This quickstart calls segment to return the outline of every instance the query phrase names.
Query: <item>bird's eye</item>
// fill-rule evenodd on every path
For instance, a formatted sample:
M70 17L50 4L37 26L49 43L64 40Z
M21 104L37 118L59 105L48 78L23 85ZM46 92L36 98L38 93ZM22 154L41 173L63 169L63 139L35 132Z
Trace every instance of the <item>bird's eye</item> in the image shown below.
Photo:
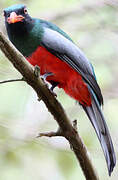
M26 7L24 10L25 15L26 14L28 13Z

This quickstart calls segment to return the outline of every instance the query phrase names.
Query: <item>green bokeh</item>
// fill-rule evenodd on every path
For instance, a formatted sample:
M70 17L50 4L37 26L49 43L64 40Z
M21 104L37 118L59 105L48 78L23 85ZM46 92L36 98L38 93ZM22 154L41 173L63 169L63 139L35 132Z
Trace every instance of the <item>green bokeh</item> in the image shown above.
M57 129L57 125L43 103L37 101L37 96L27 84L23 82L18 82L14 83L11 83L0 85L0 173L0 180L48 180L85 180L80 167L76 159L67 142L64 138L53 138L51 139L45 138L35 139L39 132L48 131ZM106 4L102 1L92 0L44 0L40 1L36 0L35 1L31 0L0 0L0 10L1 14L0 19L0 27L5 34L4 20L2 16L2 12L4 8L16 3L23 3L27 5L30 13L33 17L40 17L46 19L55 23L68 33L85 53L86 55L91 61L94 66L97 78L103 93L105 103L103 110L112 136L117 156L118 148L118 133L117 129L118 125L118 119L117 115L118 105L118 4ZM56 89L56 93L58 94L58 99L62 104L71 120L78 119L78 131L87 147L90 154L90 157L100 177L100 180L105 180L109 179L105 160L95 133L88 119L78 104L77 104L61 90ZM0 80L22 77L8 61L0 51ZM118 172L118 167L116 167L110 179L113 180L117 180Z

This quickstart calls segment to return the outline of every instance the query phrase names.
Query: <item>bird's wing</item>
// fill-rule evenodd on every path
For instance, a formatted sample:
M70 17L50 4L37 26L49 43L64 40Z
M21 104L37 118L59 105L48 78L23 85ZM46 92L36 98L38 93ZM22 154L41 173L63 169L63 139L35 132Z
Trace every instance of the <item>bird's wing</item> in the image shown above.
M100 105L103 104L103 98L98 84L96 80L93 68L89 61L80 49L71 41L58 32L49 28L45 27L44 29L44 33L42 39L41 45L47 49L49 51L56 56L61 60L66 62L68 64L81 75L83 79L92 89L94 93L95 93L100 104Z

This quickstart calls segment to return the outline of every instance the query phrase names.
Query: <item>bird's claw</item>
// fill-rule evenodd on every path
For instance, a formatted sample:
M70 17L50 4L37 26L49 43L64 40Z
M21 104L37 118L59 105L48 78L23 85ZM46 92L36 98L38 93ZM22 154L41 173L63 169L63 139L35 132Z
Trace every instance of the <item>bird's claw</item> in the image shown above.
M59 84L58 82L54 82L51 87L50 90L53 94L56 98L57 96L57 94L53 91L55 87Z
M46 73L40 76L41 78L47 86L48 88L48 84L45 82L47 77L50 76L55 75L51 72L47 72L49 73ZM55 82L54 85L53 83L50 89L51 93L56 97L57 97L57 95L54 91L53 93L54 88L59 84Z
M40 76L43 81L46 81L46 79L48 76L55 75L53 73L49 72L47 73L46 73Z
M46 82L46 78L49 76L55 75L51 72L48 72L40 76L40 77L43 81L48 88L48 84ZM37 64L34 68L34 73L36 77L39 77L40 73L40 68ZM57 94L53 92L54 88L59 84L56 82L54 82L51 87L50 90L52 94L56 97L57 97ZM39 101L41 100L39 99L38 99Z

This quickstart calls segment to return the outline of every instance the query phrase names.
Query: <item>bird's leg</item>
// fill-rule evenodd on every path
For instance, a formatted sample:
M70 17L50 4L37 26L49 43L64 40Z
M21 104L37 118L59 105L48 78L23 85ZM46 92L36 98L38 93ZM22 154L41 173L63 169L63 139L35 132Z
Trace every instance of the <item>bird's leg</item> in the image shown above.
M55 75L51 72L46 72L46 73L40 76L40 77L44 82L47 86L48 88L48 84L46 82L46 78L50 76ZM52 86L51 86L50 90L53 94L53 95L57 97L56 93L53 92L54 88L60 83L56 82L52 81L53 82L50 82ZM37 78L39 77L40 73L40 67L36 65L34 68L34 73ZM42 99L38 99L39 101Z
M47 80L45 79L49 76L55 75L53 73L49 72L46 73L40 76L42 80L43 79L45 81Z
M40 67L37 65L35 65L34 68L34 73L36 77L37 77L41 76L39 77L45 82L47 77L50 76L55 75L51 72L46 72L45 74L41 75L40 74Z
M40 76L40 77L46 85L48 87L49 89L49 87L46 81L46 78L54 74L50 72L46 72L46 73Z
M56 85L60 84L57 82L53 82L51 88L50 89L53 93L54 88L58 86Z
M57 94L53 92L54 88L60 83L52 81L50 82L52 86L51 86L50 90L53 94L53 95L57 97ZM46 73L40 76L41 78L41 80L42 78L45 83L47 77L54 75L52 72L47 72L49 73Z
M55 87L58 87L56 86L60 83L56 82L52 81L54 82L51 82L51 86L52 85L50 89L50 91L55 95L53 96L57 97L57 94L53 91Z
M47 72L39 77L45 82L47 77L54 75L52 72ZM40 74L39 75L40 71L40 67L36 65L34 68L34 73L37 78ZM51 82L52 85L50 89L52 93L54 89L54 88L60 83L52 81L52 84Z

